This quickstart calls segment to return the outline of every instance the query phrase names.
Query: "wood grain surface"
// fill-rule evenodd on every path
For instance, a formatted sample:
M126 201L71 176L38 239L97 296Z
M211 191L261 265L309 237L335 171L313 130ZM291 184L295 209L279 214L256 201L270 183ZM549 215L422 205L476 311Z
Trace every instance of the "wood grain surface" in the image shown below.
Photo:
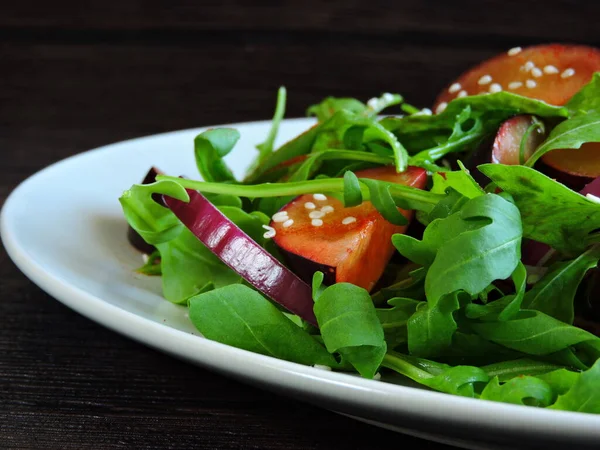
M0 20L0 203L21 180L51 163L98 146L143 135L198 126L270 118L278 85L288 87L288 117L303 116L306 107L328 95L356 96L364 100L386 91L401 92L415 106L429 106L439 90L469 66L513 46L558 41L600 45L595 19L600 10L598 1L418 1L255 1L188 2L184 1L20 1L3 3ZM316 407L259 390L165 356L103 328L64 307L25 278L0 247L0 448L141 448L372 449L392 445L396 448L425 445L425 441L366 425ZM432 448L448 448L435 443Z

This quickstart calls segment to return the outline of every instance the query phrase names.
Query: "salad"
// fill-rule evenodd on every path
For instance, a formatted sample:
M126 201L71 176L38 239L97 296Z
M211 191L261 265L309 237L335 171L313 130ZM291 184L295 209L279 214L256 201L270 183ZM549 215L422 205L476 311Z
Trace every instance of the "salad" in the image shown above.
M306 110L316 124L277 149L273 146L285 111L286 91L280 88L271 129L243 180L236 179L224 160L241 136L234 128L214 128L199 134L194 141L195 158L202 181L152 168L144 180L125 191L120 199L132 243L148 256L138 272L161 277L165 299L189 309L190 322L208 339L293 362L375 378L396 372L430 389L456 395L543 408L600 413L600 269L596 268L600 257L600 49L556 44L512 49L467 71L440 93L431 109L413 107L399 94L386 93L365 103L353 98L327 98Z

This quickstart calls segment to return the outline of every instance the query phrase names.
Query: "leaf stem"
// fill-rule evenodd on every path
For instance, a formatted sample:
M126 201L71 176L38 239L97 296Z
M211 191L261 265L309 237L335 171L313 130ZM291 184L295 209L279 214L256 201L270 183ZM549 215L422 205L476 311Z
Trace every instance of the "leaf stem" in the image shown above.
M250 198L257 198L291 196L313 193L338 192L344 192L344 178L329 178L297 182L279 183L267 183L252 185L230 184L198 181L163 175L158 175L157 180L168 180L176 182L185 188L192 189L207 193L226 194ZM445 196L438 194L412 187L398 184L388 183L390 187L390 193L396 202L411 201L434 206ZM361 182L360 187L364 201L369 199L369 189Z
M382 362L382 366L395 371L417 382L422 382L423 379L433 378L433 375L413 365L402 355L398 353L389 351L384 357Z

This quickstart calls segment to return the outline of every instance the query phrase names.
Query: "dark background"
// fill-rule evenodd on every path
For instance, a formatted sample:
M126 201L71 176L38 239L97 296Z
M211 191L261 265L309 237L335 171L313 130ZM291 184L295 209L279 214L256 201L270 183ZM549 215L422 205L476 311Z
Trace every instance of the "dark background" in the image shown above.
M306 106L328 96L355 96L363 100L386 91L400 92L417 107L429 106L439 90L469 66L508 48L555 41L600 45L598 1L464 1L289 1L223 2L145 1L65 1L43 2L20 0L3 3L0 9L0 205L19 182L52 162L103 144L163 131L271 117L277 86L288 87L288 117L303 115ZM302 449L351 448L364 449L382 446L389 439L398 447L423 442L375 428L296 401L254 389L155 352L103 328L69 310L34 286L18 271L0 247L0 448L165 448L169 447Z

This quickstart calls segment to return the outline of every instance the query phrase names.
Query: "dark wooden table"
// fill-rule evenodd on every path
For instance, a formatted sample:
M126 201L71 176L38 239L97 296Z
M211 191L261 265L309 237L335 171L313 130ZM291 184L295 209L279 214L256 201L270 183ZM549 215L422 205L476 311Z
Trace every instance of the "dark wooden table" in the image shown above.
M396 2L347 0L343 2L293 1L222 2L146 1L95 2L67 1L44 2L21 0L4 4L0 16L0 203L21 180L55 161L103 144L148 134L203 125L270 118L277 86L286 85L289 97L288 116L302 116L306 106L328 95L355 96L365 100L386 91L401 92L413 104L428 107L439 89L468 66L512 46L554 41L600 44L596 21L600 10L597 2L560 0L529 2L512 0L479 2L418 0ZM269 448L274 449L377 448L389 439L396 448L424 445L424 441L372 427L303 403L252 388L160 354L103 328L64 307L23 277L0 247L0 448Z

